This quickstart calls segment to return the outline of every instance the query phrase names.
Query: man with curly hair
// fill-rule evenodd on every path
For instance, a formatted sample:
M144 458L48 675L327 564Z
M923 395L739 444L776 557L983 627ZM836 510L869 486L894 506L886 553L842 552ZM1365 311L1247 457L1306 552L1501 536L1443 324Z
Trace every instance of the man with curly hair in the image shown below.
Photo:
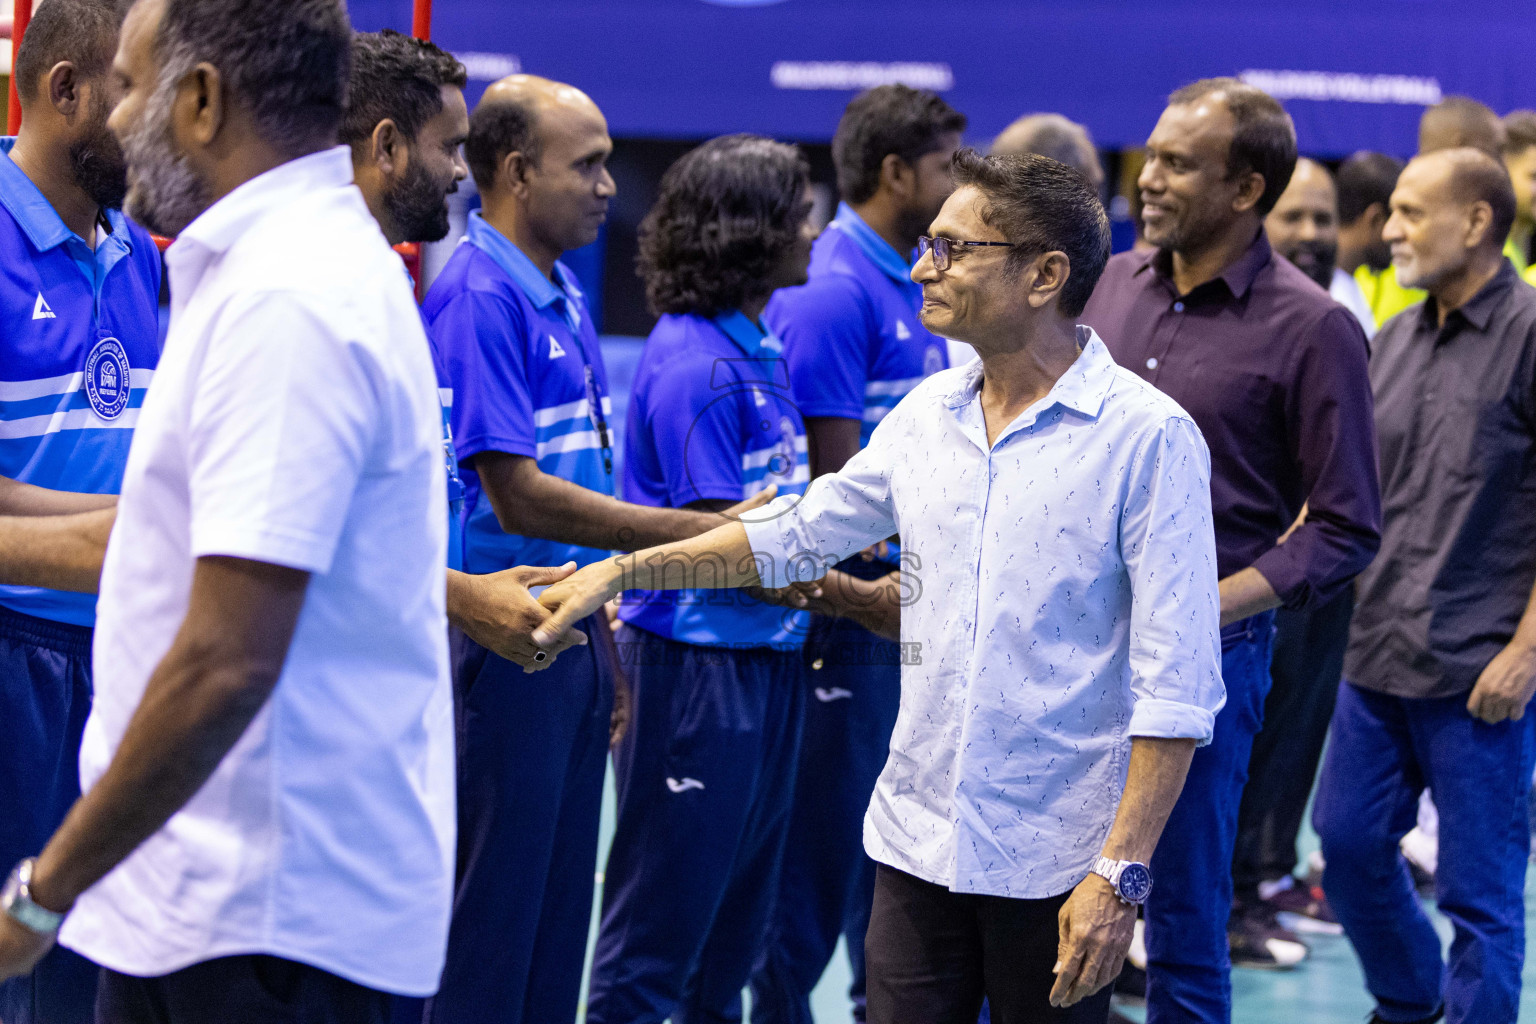
M616 550L692 536L720 522L714 513L635 506L614 500L608 380L587 300L560 256L595 240L616 187L604 166L612 148L602 112L573 86L520 74L491 85L471 117L464 152L484 202L424 303L423 313L454 399L450 422L465 485L465 569L471 573L590 563ZM570 649L531 686L520 667L465 636L455 656L455 693L459 730L459 856L455 909L441 989L428 1008L427 1019L455 1024L538 1022L575 1019L588 928L586 916L569 910L591 902L604 772L610 739L623 731L624 713L609 659L589 646ZM608 640L607 620L595 616L582 630L595 646Z
M806 615L760 603L735 591L641 591L622 607L619 640L634 688L635 724L616 749L619 814L607 870L587 1018L592 1024L658 1024L665 1020L731 1020L764 933L788 828L804 697L801 660ZM716 138L683 157L664 175L658 200L641 226L640 266L651 306L662 317L647 342L635 376L626 431L625 495L640 504L661 508L716 510L776 486L780 494L801 494L810 476L804 425L791 397L781 341L763 324L763 308L775 288L804 283L811 245L806 164L794 148L757 136ZM710 558L663 567L675 585L718 586L729 567Z

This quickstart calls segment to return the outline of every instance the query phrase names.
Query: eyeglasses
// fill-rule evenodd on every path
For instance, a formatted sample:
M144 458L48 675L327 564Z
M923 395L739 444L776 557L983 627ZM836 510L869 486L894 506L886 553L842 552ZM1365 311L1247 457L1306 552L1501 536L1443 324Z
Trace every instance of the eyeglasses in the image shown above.
M952 251L956 247L981 247L985 246L1002 247L1012 247L1015 243L991 241L975 241L955 240L940 236L935 237L921 236L918 241L919 260L925 254L931 251L935 270L943 272L948 270L951 264Z

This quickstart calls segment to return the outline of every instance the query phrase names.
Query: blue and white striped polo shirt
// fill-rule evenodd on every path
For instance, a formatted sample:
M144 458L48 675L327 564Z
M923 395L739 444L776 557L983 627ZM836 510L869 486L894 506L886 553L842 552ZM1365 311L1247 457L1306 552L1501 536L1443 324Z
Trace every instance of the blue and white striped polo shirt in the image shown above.
M632 388L625 437L624 498L636 504L676 508L708 500L737 502L776 484L780 494L802 494L811 477L803 421L791 394L780 341L737 311L709 319L694 315L664 315L646 342ZM797 647L804 643L807 613L768 606L734 590L637 591L626 595L620 615L633 625L680 642L704 646Z
M159 357L158 305L161 259L148 233L116 211L105 211L94 250L66 226L44 196L8 156L15 139L0 139L0 362L0 475L42 487L91 493L119 492L134 426ZM95 596L0 585L0 605L28 615L81 626L94 625Z
M468 231L428 293L422 312L452 395L451 424L465 488L464 550L466 572L485 573L520 565L588 564L608 556L610 552L503 532L471 461L480 452L495 451L534 458L542 472L612 496L612 454L603 443L612 406L600 347L586 303L573 275L558 261L553 269L559 284L544 276L527 256L477 212L471 214Z

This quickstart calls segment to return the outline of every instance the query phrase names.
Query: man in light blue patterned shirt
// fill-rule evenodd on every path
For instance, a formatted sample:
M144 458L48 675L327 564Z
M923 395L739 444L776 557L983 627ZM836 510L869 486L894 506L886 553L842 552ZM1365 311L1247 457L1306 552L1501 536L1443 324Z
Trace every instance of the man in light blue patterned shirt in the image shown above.
M892 749L865 820L865 846L880 866L867 944L868 1020L874 1024L973 1019L985 996L1000 1019L1103 1021L1140 902L1152 886L1148 863L1198 744L1208 741L1223 700L1208 452L1197 428L1179 406L1116 364L1094 332L1075 323L1108 256L1108 220L1087 181L1044 157L982 157L965 150L953 162L959 187L931 227L912 277L924 286L923 325L974 345L981 361L929 377L895 408L842 471L816 479L805 493L690 541L595 564L545 592L551 637L620 589L657 586L658 565L707 556L737 568L714 585L783 585L819 578L836 560L897 531L911 562L900 632L909 649Z

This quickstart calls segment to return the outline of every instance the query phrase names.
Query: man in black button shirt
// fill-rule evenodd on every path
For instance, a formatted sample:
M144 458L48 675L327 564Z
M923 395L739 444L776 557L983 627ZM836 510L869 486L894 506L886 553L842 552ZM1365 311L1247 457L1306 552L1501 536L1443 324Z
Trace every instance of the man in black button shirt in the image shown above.
M1418 157L1402 172L1384 233L1400 281L1431 296L1389 321L1375 338L1371 372L1379 441L1384 524L1380 555L1359 578L1356 612L1315 813L1326 863L1323 887L1360 957L1381 1021L1514 1021L1518 1011L1524 940L1522 896L1529 844L1527 798L1536 754L1536 716L1524 715L1536 684L1536 291L1523 283L1500 253L1516 211L1510 180L1497 158L1462 147ZM1398 841L1413 825L1419 794L1427 786L1440 810L1440 855L1435 898L1456 929L1447 965L1397 852Z

